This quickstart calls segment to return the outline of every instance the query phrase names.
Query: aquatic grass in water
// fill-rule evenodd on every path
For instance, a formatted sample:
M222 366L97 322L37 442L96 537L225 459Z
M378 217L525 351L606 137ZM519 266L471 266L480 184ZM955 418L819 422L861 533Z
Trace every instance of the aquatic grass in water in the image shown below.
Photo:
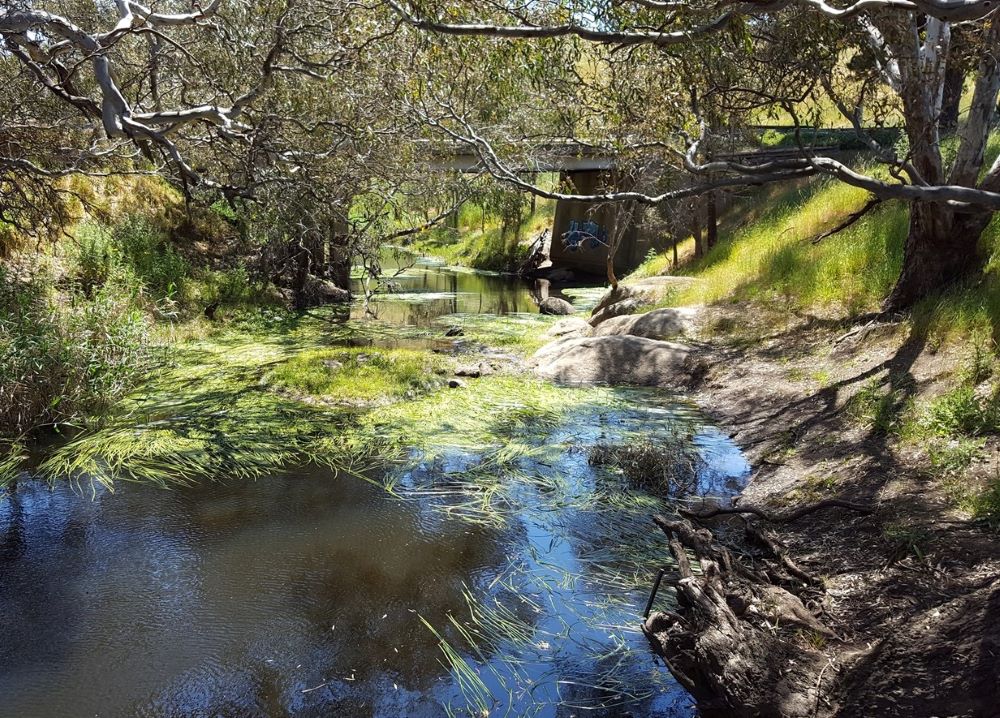
M217 478L252 477L293 464L311 461L356 473L378 463L367 475L434 522L460 521L504 541L509 561L466 585L465 606L455 606L446 621L425 624L435 637L453 681L440 683L432 698L452 714L551 715L568 710L608 716L635 709L647 714L686 713L686 700L665 672L652 664L637 623L654 571L668 559L664 544L649 516L670 508L663 498L631 487L614 471L588 463L589 449L599 444L617 445L687 435L697 427L671 397L650 391L557 386L520 373L501 373L467 381L463 388L413 390L410 380L447 359L423 355L428 364L416 371L416 356L378 348L346 348L342 345L368 340L380 325L339 325L322 314L286 320L262 333L252 329L216 333L177 348L166 365L104 426L57 450L41 467L47 477L68 476L110 484L119 479L141 479L167 485ZM328 384L330 376L364 353L406 357L401 367L382 361L376 383L387 390L383 401L347 403L325 392L349 390L371 397L370 388ZM302 369L319 372L308 397L289 390ZM701 493L718 493L726 486L708 468L699 478ZM669 604L670 592L661 592L660 603Z
M399 349L387 350L354 348L314 350L304 352L281 364L265 376L265 380L279 387L337 401L364 402L398 399L442 387L446 364L440 357L426 352Z

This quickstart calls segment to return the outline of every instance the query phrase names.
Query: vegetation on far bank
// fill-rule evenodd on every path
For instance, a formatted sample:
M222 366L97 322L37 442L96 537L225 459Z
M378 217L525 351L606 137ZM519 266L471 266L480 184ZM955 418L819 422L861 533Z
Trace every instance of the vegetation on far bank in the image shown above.
M415 252L440 258L449 264L487 271L516 272L532 253L534 244L544 232L551 231L556 204L553 200L539 199L533 201L522 194L513 194L508 191L496 191L463 203L451 223L444 223L416 235L406 246ZM539 185L547 187L554 186L558 178L554 173L540 176ZM398 223L414 223L414 216L400 217Z

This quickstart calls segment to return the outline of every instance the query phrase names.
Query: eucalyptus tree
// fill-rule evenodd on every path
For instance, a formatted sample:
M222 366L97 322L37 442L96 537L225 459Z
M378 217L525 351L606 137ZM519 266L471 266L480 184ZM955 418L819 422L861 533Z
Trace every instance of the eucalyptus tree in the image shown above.
M781 181L822 174L864 189L879 199L909 202L910 222L901 274L883 309L903 309L924 295L972 273L983 265L978 239L1000 205L1000 161L985 167L985 156L1000 89L1000 27L992 0L859 0L838 5L821 0L752 0L736 3L693 0L550 0L520 5L459 0L385 0L412 27L440 35L549 43L562 39L574 47L599 46L610 56L634 57L639 47L655 51L655 63L693 90L684 109L651 136L633 135L632 146L664 141L667 130L680 138L663 153L698 179L691 185L658 193L621 190L586 196L542 189L524 181L473 121L457 112L448 114L446 123L453 134L477 149L490 173L502 180L545 197L596 201L634 201L651 205L724 187ZM801 142L795 155L760 163L733 159L711 149L725 138L724 128L750 125L775 110L804 126L822 103L832 103L854 127L880 168L873 170L851 165ZM941 122L949 67L972 85L972 98L953 147L941 141ZM867 129L878 123L899 127L906 139L898 146L881 145ZM675 107L680 93L645 99ZM952 49L952 36L961 32L961 49Z
M160 172L189 194L211 202L222 195L245 220L244 231L261 246L261 259L274 261L266 270L279 275L287 262L322 274L337 254L339 281L346 284L344 265L355 247L376 241L377 222L351 216L355 196L369 192L385 194L417 168L416 153L405 150L408 125L396 109L408 76L403 62L412 36L397 32L403 23L384 7L355 0L163 0L148 5L132 0L14 0L0 8L0 72L12 81L1 90L13 98L0 114L0 173L16 192L31 198L58 198L60 177L78 172ZM3 219L25 225L24 216L5 195ZM399 72L387 72L391 60ZM35 206L55 206L46 199Z

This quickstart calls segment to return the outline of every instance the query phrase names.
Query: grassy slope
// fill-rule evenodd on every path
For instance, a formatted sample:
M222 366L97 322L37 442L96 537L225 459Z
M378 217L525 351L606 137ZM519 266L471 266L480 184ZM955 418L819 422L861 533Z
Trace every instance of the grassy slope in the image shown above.
M900 269L907 226L907 212L905 204L889 201L846 230L817 244L810 240L865 204L866 192L832 180L822 179L791 187L773 187L738 201L725 212L720 228L720 242L704 258L682 265L678 271L703 280L669 299L672 304L715 303L750 301L826 317L843 318L875 310L890 290ZM1000 222L994 220L981 239L988 261L982 281L956 288L940 296L927 298L916 309L915 318L934 341L960 340L975 335L1000 339ZM670 272L670 258L668 253L649 259L632 275L638 277ZM1000 135L992 140L989 155L1000 153Z
M899 275L907 226L907 209L903 203L886 203L850 228L817 244L810 240L864 205L868 197L861 191L824 178L792 187L770 187L732 205L721 220L719 244L700 260L688 255L677 271L702 280L666 299L665 304L740 304L739 314L782 323L793 313L844 320L877 309ZM994 219L980 240L987 260L983 276L921 301L903 330L911 336L923 337L928 353L947 346L945 374L907 399L883 376L874 377L850 402L847 410L852 419L921 453L925 473L938 478L955 503L973 516L1000 526L1000 481L969 475L976 463L984 460L1000 430L1000 357L1000 220ZM632 276L643 277L672 271L669 252L647 260ZM988 154L990 162L1000 153L1000 134L992 139Z

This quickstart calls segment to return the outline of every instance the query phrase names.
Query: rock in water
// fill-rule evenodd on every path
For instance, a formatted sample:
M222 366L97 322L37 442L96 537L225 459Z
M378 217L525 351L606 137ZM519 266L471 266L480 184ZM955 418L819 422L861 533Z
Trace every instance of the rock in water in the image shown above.
M539 307L540 313L550 315L572 315L576 310L568 301L554 297L550 297L540 302Z
M686 345L631 336L602 336L564 339L543 346L533 357L534 372L540 377L567 383L589 383L670 387L688 384L698 375L698 363L693 358L693 350Z

